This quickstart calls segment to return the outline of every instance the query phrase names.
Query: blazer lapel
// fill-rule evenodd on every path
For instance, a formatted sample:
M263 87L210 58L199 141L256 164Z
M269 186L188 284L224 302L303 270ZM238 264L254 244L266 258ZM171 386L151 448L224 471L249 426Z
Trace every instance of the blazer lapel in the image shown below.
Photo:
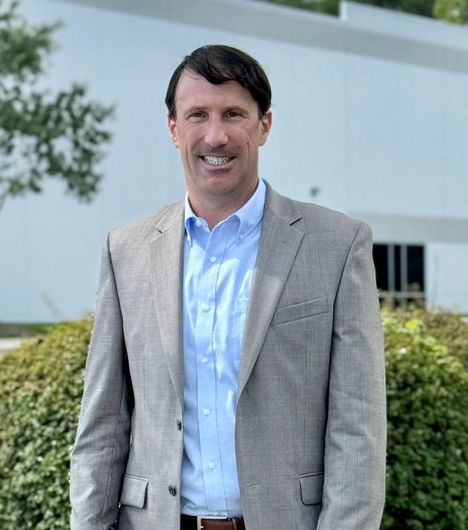
M292 202L274 192L271 188L267 185L267 195L262 230L247 313L239 372L238 387L238 400L255 364L287 278L303 237L303 232L291 225L301 217L295 209Z
M184 231L183 218L183 205L178 203L160 220L157 226L156 235L149 243L149 261L151 269L150 273L153 287L156 315L158 322L158 329L171 378L182 407L183 405L183 351L182 328L182 288Z

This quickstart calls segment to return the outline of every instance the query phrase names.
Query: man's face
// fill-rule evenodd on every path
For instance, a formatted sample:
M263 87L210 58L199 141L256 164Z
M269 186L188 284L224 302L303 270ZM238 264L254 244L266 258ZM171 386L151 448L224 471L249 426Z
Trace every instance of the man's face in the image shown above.
M169 129L174 144L180 151L185 173L186 187L193 207L215 203L241 206L254 192L258 178L258 148L265 143L271 126L271 111L259 118L258 106L248 90L235 81L230 81L217 85L211 84L205 78L187 70L182 73L177 86L175 101L176 107L176 119L168 118Z

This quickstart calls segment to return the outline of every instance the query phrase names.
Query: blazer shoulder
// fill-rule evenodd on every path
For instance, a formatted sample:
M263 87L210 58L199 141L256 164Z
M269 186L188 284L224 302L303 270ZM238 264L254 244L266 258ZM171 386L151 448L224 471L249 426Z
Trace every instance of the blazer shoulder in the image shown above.
M315 222L320 222L337 226L348 226L358 228L363 222L344 213L333 209L312 203L306 203L298 201L293 201L297 203L297 207L302 213L304 218L308 220L312 220Z
M181 222L184 208L183 201L179 201L171 204L144 216L134 221L116 227L111 230L109 234L109 241L114 245L137 244L143 240L150 239L165 228L174 222Z
M319 233L319 238L331 245L344 249L350 249L356 240L365 241L372 243L372 233L370 227L364 222L349 216L341 212L328 208L314 204L305 204L303 212L303 226L306 233L313 231Z
M283 218L304 231L305 234L312 232L321 234L327 237L338 238L342 238L346 240L353 239L361 229L370 234L370 229L367 224L360 220L356 219L336 210L315 204L298 201L281 195L271 190L269 201L269 208L273 213L280 212L278 216Z
M370 228L366 223L361 220L354 218L343 213L329 208L313 204L302 203L304 206L303 212L304 224L309 227L318 227L322 230L327 233L333 232L336 236L340 235L346 239L350 238L354 239L359 232L367 234L372 237Z

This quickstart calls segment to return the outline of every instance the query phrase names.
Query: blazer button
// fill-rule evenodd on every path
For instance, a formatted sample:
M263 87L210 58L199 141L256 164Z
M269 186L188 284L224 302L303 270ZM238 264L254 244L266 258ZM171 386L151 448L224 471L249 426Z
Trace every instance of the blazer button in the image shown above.
M175 496L176 496L177 492L176 487L171 485L168 488L168 490L170 494L170 495Z
M177 425L177 429L180 431L182 428L182 422L179 420L177 420L176 425Z

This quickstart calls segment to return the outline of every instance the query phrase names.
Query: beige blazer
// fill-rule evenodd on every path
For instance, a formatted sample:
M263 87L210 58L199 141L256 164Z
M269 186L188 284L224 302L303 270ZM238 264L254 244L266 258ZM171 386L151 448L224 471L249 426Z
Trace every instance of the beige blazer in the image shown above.
M378 530L383 508L385 463L385 391L383 342L371 249L371 235L368 226L331 210L281 197L268 186L262 231L246 322L239 374L236 425L236 457L246 530ZM104 251L95 322L87 364L85 386L79 425L71 460L71 530L106 530L118 519L119 530L179 530L181 465L183 452L183 376L182 319L183 203L177 203L130 225L111 231Z

